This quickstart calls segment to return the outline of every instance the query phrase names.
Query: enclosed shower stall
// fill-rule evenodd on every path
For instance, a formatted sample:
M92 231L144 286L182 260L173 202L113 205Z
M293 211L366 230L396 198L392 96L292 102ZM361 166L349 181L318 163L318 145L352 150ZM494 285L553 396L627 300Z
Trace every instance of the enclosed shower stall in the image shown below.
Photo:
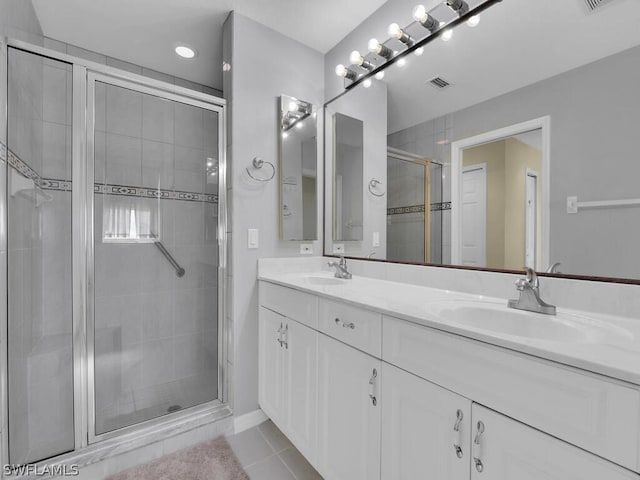
M3 458L9 464L33 463L81 450L123 434L184 419L195 412L220 411L224 406L223 300L226 228L225 195L224 103L221 99L16 42L2 46L7 131L0 136L0 156L2 160L2 266L6 271L6 315L2 315L3 347L7 362L2 362Z

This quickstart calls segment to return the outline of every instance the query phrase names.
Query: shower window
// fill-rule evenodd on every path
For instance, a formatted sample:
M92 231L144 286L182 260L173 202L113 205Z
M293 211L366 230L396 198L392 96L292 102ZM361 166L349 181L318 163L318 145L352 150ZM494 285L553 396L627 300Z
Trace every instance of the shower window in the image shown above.
M159 205L155 208L127 199L123 199L116 197L109 197L104 200L103 215L103 242L119 242L121 243L152 242L160 239L156 232L160 232L158 221L158 215Z

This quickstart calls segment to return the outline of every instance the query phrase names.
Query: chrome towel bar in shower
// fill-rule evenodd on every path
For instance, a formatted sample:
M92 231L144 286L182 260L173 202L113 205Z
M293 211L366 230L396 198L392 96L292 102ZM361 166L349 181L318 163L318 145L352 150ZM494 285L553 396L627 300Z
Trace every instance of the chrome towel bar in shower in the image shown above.
M180 266L163 244L160 240L154 239L154 243L155 245L165 257L167 260L174 268L178 277L183 277L185 274L185 269Z

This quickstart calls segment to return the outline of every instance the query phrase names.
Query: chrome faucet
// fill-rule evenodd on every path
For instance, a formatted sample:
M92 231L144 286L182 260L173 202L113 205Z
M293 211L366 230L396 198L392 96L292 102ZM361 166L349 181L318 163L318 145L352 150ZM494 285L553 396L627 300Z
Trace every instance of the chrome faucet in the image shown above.
M352 279L352 274L348 271L347 266L347 262L344 256L340 256L340 262L331 261L327 262L330 267L335 267L336 271L334 277L342 279Z
M526 277L519 279L515 282L517 290L521 293L517 300L512 299L508 301L508 307L511 308L545 314L556 315L556 307L548 304L541 299L539 295L539 280L534 270L530 268L526 268Z

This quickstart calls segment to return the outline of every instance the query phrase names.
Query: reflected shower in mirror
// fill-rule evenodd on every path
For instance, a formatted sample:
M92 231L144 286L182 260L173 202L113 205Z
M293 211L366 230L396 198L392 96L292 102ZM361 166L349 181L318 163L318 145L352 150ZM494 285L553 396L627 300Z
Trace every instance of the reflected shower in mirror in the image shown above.
M280 98L280 160L280 239L285 240L299 241L317 239L317 141L316 112L312 104L283 94Z
M527 265L544 272L560 261L562 275L640 282L640 221L640 204L638 148L635 141L640 129L640 35L640 2L614 1L590 11L581 1L561 2L553 0L493 2L472 25L463 20L452 29L448 41L420 23L426 16L412 17L411 6L399 0L389 0L375 18L378 23L382 12L416 41L411 47L396 36L378 39L393 53L390 61L374 51L364 59L375 66L371 74L356 61L344 67L356 73L355 79L334 76L337 87L357 83L326 104L326 115L340 112L361 119L364 125L364 181L380 178L388 195L374 199L364 192L363 238L344 242L345 256L407 262L465 266L502 271L522 270ZM431 161L431 182L424 182L426 172L387 155L396 151L406 158ZM445 2L431 2L428 16L449 23L455 16ZM376 34L374 19L365 21L351 38L367 38ZM349 52L366 46L345 42L335 63L349 61ZM616 24L615 33L605 41L593 32L608 24ZM327 171L335 163L329 141L325 138ZM394 62L395 55L424 46L422 56L410 54ZM467 0L470 10L489 3L485 0ZM325 237L325 253L334 253L333 238ZM514 160L511 154L517 150L530 160ZM335 212L327 194L325 212ZM383 78L376 68L388 62ZM544 32L540 31L539 16L545 16ZM327 128L326 137L342 135ZM336 219L326 219L326 228L331 228Z
M339 113L335 113L334 118L334 172L334 231L333 240L344 241L362 240L363 232L363 121Z

